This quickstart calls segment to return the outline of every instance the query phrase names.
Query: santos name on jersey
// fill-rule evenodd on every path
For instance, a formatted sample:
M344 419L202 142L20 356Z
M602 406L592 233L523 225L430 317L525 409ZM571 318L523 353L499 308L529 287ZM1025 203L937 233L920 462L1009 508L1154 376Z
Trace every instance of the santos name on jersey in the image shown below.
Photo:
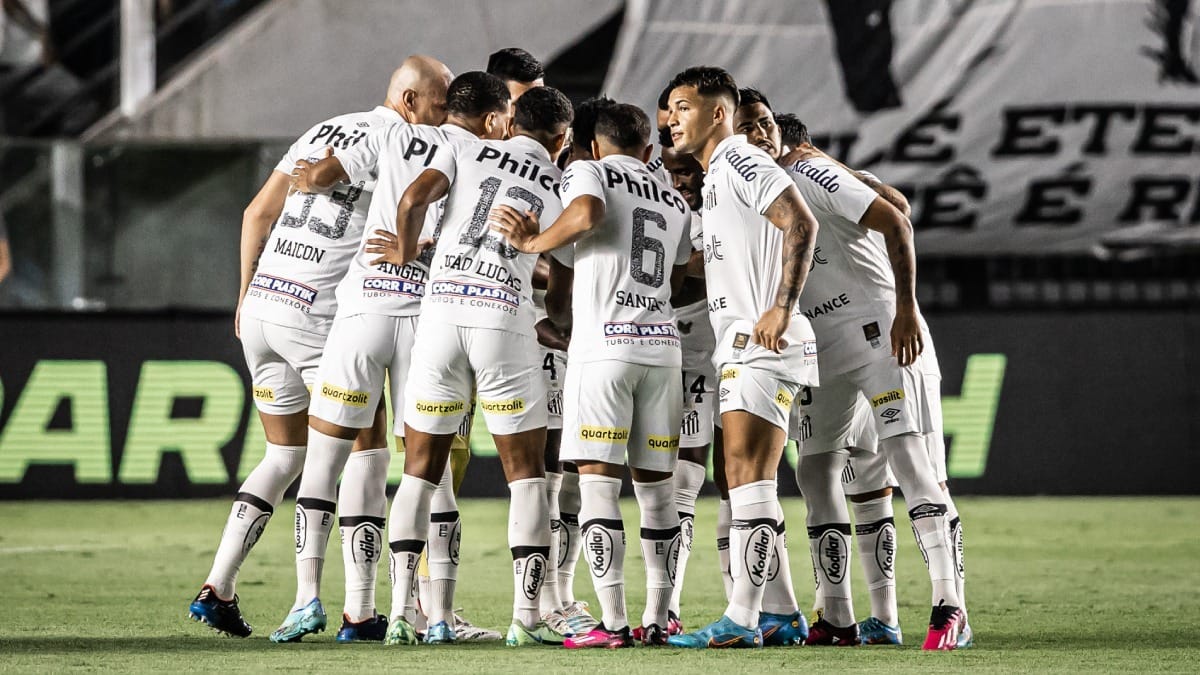
M434 158L430 167L444 173L451 183L431 271L427 296L422 311L423 322L431 320L461 326L500 329L533 336L534 314L531 295L531 277L538 255L520 253L499 233L490 230L487 219L490 210L503 205L538 214L543 228L554 222L562 210L558 194L560 174L543 145L524 135L504 141L476 141Z
M800 309L810 322L817 336L821 375L830 377L891 356L890 334L895 308L894 277L882 235L858 224L878 194L832 160L818 157L793 163L787 169L820 224L812 267L800 300Z
M741 363L774 373L786 381L816 385L816 346L812 327L802 313L794 313L783 336L786 343L779 355L752 342L753 327L765 311L773 306L782 274L782 232L763 215L777 197L792 184L791 178L762 150L749 144L744 135L734 135L723 140L714 150L704 185L703 227L706 283L710 316L717 342L712 362L717 369L728 363Z
M691 252L689 211L679 194L658 180L639 159L622 155L611 155L596 161L574 162L563 176L561 191L564 208L577 198L590 195L605 203L604 221L588 236L575 243L574 251L573 333L568 357L574 364L608 359L651 366L680 366L680 342L670 301L672 265L686 264Z
M357 147L335 153L352 180L377 177L376 193L368 215L362 243L343 281L337 289L341 315L350 315L362 313L392 316L415 316L419 313L426 286L431 251L400 267L391 263L371 264L376 255L366 253L366 239L373 237L376 228L397 233L396 210L400 199L412 182L440 156L452 157L454 148L478 140L475 135L456 125L445 124L439 127L420 125L400 125L374 133ZM420 239L436 238L445 203L441 199L427 210Z
M322 334L327 333L337 308L334 289L343 276L360 242L375 185L374 177L361 177L348 185L341 185L324 194L293 193L287 197L281 214L267 241L258 267L243 301L242 314L270 323ZM331 147L337 152L358 146L372 133L398 124L407 126L396 111L380 106L370 111L341 115L315 125L294 143L276 166L274 170L289 175L299 160L317 161L324 157L326 148Z

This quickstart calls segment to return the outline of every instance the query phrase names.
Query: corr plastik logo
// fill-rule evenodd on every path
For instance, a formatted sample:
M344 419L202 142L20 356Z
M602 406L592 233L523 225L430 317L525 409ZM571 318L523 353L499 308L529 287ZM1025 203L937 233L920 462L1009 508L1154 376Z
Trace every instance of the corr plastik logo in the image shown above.
M350 390L326 383L322 383L320 392L323 398L334 400L349 406L362 408L367 406L370 397L368 392L364 391Z

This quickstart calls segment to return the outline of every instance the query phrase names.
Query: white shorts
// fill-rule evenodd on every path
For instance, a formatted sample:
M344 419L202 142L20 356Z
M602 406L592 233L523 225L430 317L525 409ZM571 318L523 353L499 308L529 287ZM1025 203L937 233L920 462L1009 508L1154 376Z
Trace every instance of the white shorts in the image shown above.
M417 326L417 316L398 317L372 314L354 314L335 318L321 362L310 411L313 416L343 427L360 429L372 426L376 410L380 404L385 379L389 383L393 412L403 409L403 387L411 361L410 355ZM403 427L397 424L396 435L403 436Z
M265 322L253 317L241 316L240 321L241 343L252 381L255 405L261 413L273 415L287 415L303 411L309 407L310 399L309 390L317 380L317 372L327 336Z
M934 415L929 395L929 379L922 370L920 362L905 368L898 367L892 358L870 363L838 376L825 378L821 386L811 390L811 404L804 406L811 429L810 437L804 443L804 453L826 452L871 442L865 436L867 427L873 427L877 441L908 433L925 434L934 430Z
M926 369L925 381L932 425L932 429L925 434L926 446L939 483L948 481L945 442L940 390L941 382L940 370L935 374Z
M719 393L719 409L721 414L734 411L745 411L765 420L785 431L789 430L789 419L795 397L801 386L795 382L782 379L775 373L738 363L722 365L720 376Z
M561 461L597 461L651 471L673 472L677 460L680 436L675 420L680 420L682 408L681 370L677 367L652 366L607 360L574 365L568 372L564 392L564 422L560 456Z
M567 366L567 354L559 350L548 349L539 345L539 357L544 381L547 393L547 428L552 430L561 429L563 425L562 410L562 395Z
M683 402L680 438L680 448L706 448L713 442L717 379L715 373L710 368L705 370L682 371Z
M897 485L895 478L885 457L880 453L850 446L848 450L847 464L842 473L843 492L849 496L865 494Z
M429 434L449 434L458 431L474 390L490 433L494 435L507 435L547 427L546 389L539 359L539 348L533 336L492 329L467 327L426 321L420 325L413 350L412 365L405 390L404 422L413 428Z
M869 404L853 385L843 381L836 381L824 386L816 388L802 387L798 395L792 413L789 438L798 442L803 454L816 454L850 448L856 448L875 453L878 443L878 434ZM842 402L851 397L854 403L847 408Z

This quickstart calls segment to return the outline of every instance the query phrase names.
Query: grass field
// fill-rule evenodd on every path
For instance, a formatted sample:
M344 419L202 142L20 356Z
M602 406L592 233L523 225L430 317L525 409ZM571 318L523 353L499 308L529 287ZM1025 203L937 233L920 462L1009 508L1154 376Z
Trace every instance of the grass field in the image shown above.
M657 672L798 670L1011 671L1200 672L1200 499L962 499L958 502L967 530L968 601L977 646L960 652L928 654L918 650L928 616L927 580L906 523L900 523L899 592L902 624L909 644L901 648L801 648L719 652L640 648L618 652L574 653L559 649L514 650L495 644L402 648L334 643L342 593L341 555L332 539L323 600L330 614L331 630L297 645L274 645L266 639L289 607L294 591L290 502L284 505L242 571L239 594L255 635L245 640L223 638L186 618L186 609L208 569L229 503L222 501L150 502L0 503L0 670L245 671L286 670L315 673L390 668L469 672L592 671ZM461 504L465 529L458 599L472 621L502 629L508 622L511 599L510 562L505 542L506 502L477 500ZM683 606L685 623L694 627L718 616L724 606L713 543L699 539L688 570ZM793 572L802 608L811 603L811 571L805 542L797 535L791 544ZM628 562L631 615L640 616L644 592L636 543L631 542ZM715 501L702 500L696 531L709 537L715 522ZM785 504L793 533L802 533L803 507L797 500ZM855 560L856 607L861 614L869 608ZM592 596L585 566L576 585L581 598ZM381 566L380 609L387 609L386 566ZM636 532L636 507L625 504L626 528Z

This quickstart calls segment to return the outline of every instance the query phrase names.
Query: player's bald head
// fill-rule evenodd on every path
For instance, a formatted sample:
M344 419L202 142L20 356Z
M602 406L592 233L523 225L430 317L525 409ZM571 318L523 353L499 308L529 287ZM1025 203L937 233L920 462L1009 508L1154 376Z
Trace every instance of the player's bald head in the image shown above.
M445 105L446 91L453 77L449 68L443 63L435 58L425 55L411 55L394 71L389 82L387 97L387 105L397 111L410 123L433 124L441 124L446 119Z

